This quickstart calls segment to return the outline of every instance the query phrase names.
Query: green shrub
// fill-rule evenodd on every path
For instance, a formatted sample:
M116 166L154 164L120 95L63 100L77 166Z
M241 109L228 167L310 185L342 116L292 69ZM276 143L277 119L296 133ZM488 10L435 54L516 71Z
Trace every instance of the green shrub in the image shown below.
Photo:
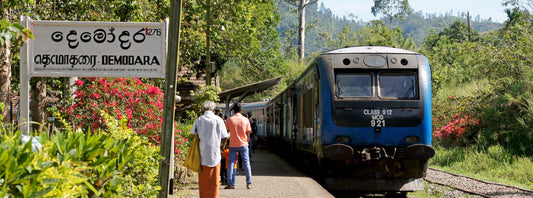
M486 103L491 105L481 111L485 121L485 126L481 134L487 144L492 145L501 145L510 150L514 154L532 156L533 150L533 125L533 86L528 80L512 79L506 78L498 81L499 83L495 85L494 94Z
M194 102L191 106L191 110L187 110L187 114L188 118L187 119L194 121L197 117L201 116L203 112L201 112L203 102L210 100L215 102L219 101L217 93L221 91L221 88L217 87L213 85L206 86L200 85L200 87L199 88L195 90L191 90L191 96L194 97Z
M101 112L101 116L107 120L108 132L98 130L93 133L84 133L81 129L73 130L67 126L64 131L56 129L55 136L51 137L42 133L40 137L42 144L41 152L33 151L31 142L23 143L18 132L14 136L4 130L0 143L0 197L150 197L156 196L160 189L157 182L159 159L160 161L159 147L152 145L146 137L139 136L132 130L128 128L126 120L118 121L105 113Z
M108 115L102 112L102 116L106 119L113 138L116 139L126 139L131 143L127 148L133 155L130 163L125 164L124 168L118 176L122 182L115 185L123 186L121 192L119 193L120 197L156 197L161 188L158 184L159 162L162 158L159 154L160 150L158 146L152 146L149 140L143 136L139 136L132 130L127 127L127 121L124 119L119 122Z
M85 133L80 129L73 131L67 126L65 132L56 131L56 135L51 139L54 145L46 152L54 161L53 165L58 168L63 165L74 168L87 179L81 184L84 189L82 191L87 192L86 196L93 197L94 195L108 197L118 194L122 189L121 181L120 174L130 162L134 156L131 147L134 142L122 133L128 133L128 130L119 130L113 127L112 122L107 125L110 127L109 133L102 131L96 131L96 133ZM107 120L112 120L109 116Z
M46 169L38 179L45 181L55 181L46 183L43 187L53 189L42 197L86 197L88 196L90 189L86 186L89 185L87 176L82 173L91 167L86 166L86 162L69 159L65 159L63 155L59 151L57 143L61 143L70 144L64 135L51 137L45 134L41 134L43 146L41 155L39 155L39 160L44 161L50 164L50 168ZM69 151L73 154L78 151L74 149Z
M38 178L49 168L50 163L45 161L39 160L38 151L32 151L32 140L24 143L19 132L14 135L2 128L2 134L0 134L0 197L41 197L51 191L53 189L47 186L48 184L57 182L54 180L44 180Z

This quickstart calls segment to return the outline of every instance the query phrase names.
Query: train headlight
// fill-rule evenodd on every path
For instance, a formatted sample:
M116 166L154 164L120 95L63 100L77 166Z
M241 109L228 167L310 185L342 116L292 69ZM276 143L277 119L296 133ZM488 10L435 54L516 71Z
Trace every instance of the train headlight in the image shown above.
M366 56L363 61L367 66L372 67L381 67L385 66L387 62L386 58L380 55L368 55L370 56Z
M393 57L393 58L390 59L391 63L396 64L397 60L397 59Z
M337 143L348 144L351 142L351 138L349 136L341 135L342 136L337 136L335 139Z
M420 142L420 138L417 136L409 136L405 137L405 142L411 144L418 143Z
M343 60L343 64L345 65L349 65L351 63L350 59L346 58L344 59Z

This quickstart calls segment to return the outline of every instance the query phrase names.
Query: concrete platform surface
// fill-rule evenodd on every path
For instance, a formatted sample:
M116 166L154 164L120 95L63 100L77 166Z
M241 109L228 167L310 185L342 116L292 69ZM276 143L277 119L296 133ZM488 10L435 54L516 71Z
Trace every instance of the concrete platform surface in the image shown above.
M225 185L221 185L219 195L220 198L271 198L275 197L284 198L331 198L335 197L332 195L314 180L308 177L288 164L288 163L274 154L266 150L256 150L252 157L252 189L246 189L246 183L244 173L244 171L239 170L236 180L236 189L224 189ZM193 193L184 197L188 198L199 197L198 189L195 189Z

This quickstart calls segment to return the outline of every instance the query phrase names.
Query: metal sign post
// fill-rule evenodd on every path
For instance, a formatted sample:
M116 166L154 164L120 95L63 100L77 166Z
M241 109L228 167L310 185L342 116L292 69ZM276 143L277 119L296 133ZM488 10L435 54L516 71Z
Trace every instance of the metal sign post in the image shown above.
M168 197L168 194L173 191L170 178L173 178L172 169L174 147L174 129L175 107L175 97L177 81L177 70L179 50L181 19L181 10L182 0L172 0L170 3L171 9L169 35L169 42L168 57L166 71L165 91L162 139L161 143L160 154L165 158L160 161L159 180L159 185L163 188L158 195L159 198L164 198Z
M30 123L29 114L29 90L30 78L28 70L29 60L28 52L29 50L28 43L32 41L28 39L28 42L24 44L20 51L20 57L21 55L20 64L20 88L19 119L18 117L19 123L19 129L22 134L28 135L30 131L29 127ZM21 25L28 28L31 18L26 16L21 16Z

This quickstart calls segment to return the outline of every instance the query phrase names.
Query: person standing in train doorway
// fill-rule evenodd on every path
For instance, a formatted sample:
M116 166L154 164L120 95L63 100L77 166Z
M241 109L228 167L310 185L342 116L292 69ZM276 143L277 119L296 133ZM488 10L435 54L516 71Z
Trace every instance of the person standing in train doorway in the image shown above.
M252 153L256 153L254 151L255 144L257 140L257 127L256 120L253 115L252 112L248 112L248 118L251 124L252 132L250 133L249 144L249 150L250 162L253 162L252 157Z
M199 180L199 189L200 197L218 197L219 193L220 179L221 145L221 141L224 141L229 136L226 129L224 122L220 117L215 115L214 112L216 105L214 101L205 101L202 106L204 113L202 116L196 119L191 130L192 135L198 133L201 161L201 170L198 176Z
M233 109L235 113L233 116L227 119L225 124L227 129L230 133L229 158L229 164L227 168L228 186L224 189L235 189L235 174L233 174L233 171L237 171L234 167L235 160L237 156L237 152L241 153L241 158L243 162L246 177L247 189L252 189L251 183L252 184L251 176L252 176L250 163L249 156L249 152L248 145L250 132L252 131L250 122L246 117L242 115L242 105L238 102Z

